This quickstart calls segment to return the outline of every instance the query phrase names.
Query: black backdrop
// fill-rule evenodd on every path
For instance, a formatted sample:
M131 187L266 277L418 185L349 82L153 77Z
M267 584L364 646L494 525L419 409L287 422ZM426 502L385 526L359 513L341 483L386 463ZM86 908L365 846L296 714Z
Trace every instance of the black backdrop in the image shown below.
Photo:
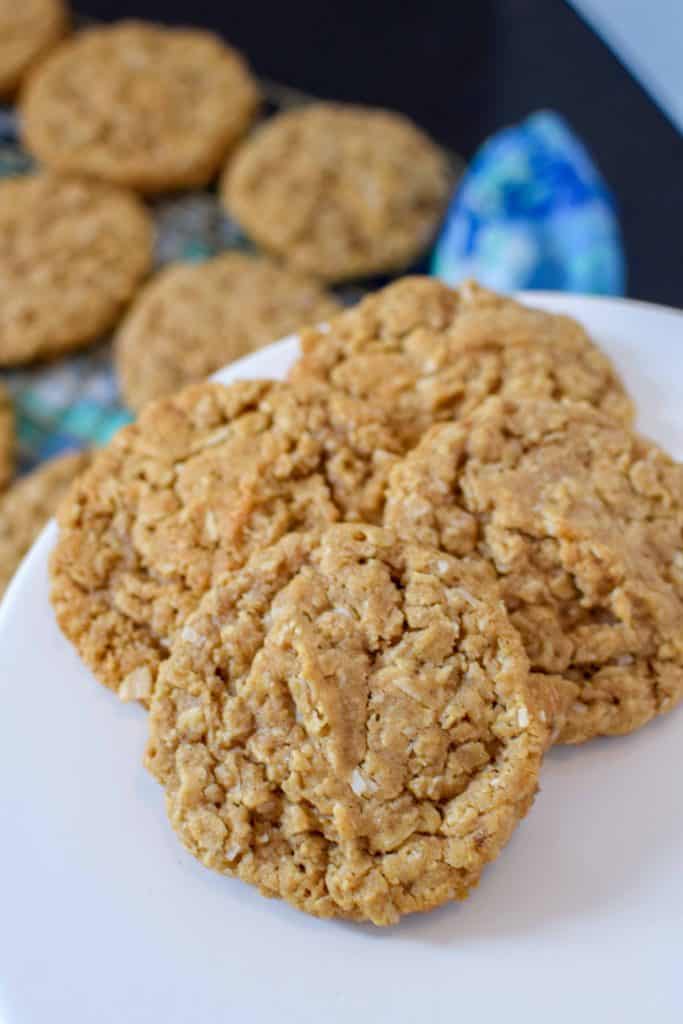
M390 106L409 114L444 143L468 156L489 133L544 106L563 112L588 145L618 197L629 265L628 295L683 306L683 138L613 56L563 0L294 0L95 0L76 0L80 13L106 19L129 16L201 25L221 31L232 43L245 51L258 73L321 96Z

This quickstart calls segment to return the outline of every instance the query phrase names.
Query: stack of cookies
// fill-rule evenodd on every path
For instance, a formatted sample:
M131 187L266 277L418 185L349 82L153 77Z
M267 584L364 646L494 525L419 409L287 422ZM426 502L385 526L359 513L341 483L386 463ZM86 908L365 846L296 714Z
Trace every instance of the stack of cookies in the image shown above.
M301 354L287 382L199 383L147 405L78 478L59 508L59 538L51 560L53 605L61 628L99 680L125 700L137 700L150 711L146 765L164 787L169 821L188 850L209 867L245 881L314 915L386 923L467 895L531 806L548 746L631 732L676 704L683 693L683 467L632 430L633 406L611 364L576 321L530 309L471 284L456 291L427 278L404 278L301 335Z
M0 182L0 371L67 356L114 333L116 366L123 401L135 413L151 400L169 394L282 335L333 316L342 306L329 287L343 281L399 271L420 257L434 235L452 184L447 160L441 150L406 118L385 111L321 103L269 117L251 134L261 109L260 89L242 55L209 32L126 21L69 33L71 19L64 0L0 0L0 98L17 101L24 147L39 164L33 173ZM178 264L154 272L154 201L161 193L214 186L225 208L261 251L224 253L200 265ZM21 483L0 497L0 594L79 461L70 457L39 471L29 484L30 502ZM0 395L0 492L11 482L13 441L12 410L4 391Z
M530 309L469 283L456 291L428 278L405 277L344 312L331 288L341 282L400 272L416 261L434 235L452 184L444 154L417 127L395 113L320 103L274 116L255 128L260 91L243 57L210 33L126 22L67 35L69 17L62 0L0 0L0 94L18 96L24 145L41 165L33 174L0 183L0 368L64 357L113 331L122 394L139 418L96 455L75 454L52 463L0 494L0 590L59 499L59 539L51 559L52 599L59 626L103 685L150 712L146 764L165 790L168 815L183 844L203 863L313 914L386 924L468 894L532 805L545 752L552 744L630 732L676 704L683 693L683 468L632 430L634 409L612 365L575 321ZM226 208L261 251L153 272L154 232L149 205L159 193L212 185ZM205 383L205 378L224 364L296 329L302 350L288 382ZM0 387L0 491L12 481L14 424L10 398Z

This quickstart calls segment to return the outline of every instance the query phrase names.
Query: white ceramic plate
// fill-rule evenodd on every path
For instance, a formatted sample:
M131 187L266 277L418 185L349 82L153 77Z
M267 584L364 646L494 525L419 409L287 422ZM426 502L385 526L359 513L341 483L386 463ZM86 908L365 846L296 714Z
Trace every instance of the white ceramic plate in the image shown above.
M55 530L48 527L15 579L0 612L0 1015L1 1024L223 1024L414 1022L581 1022L681 1024L683 1012L683 708L630 737L552 751L545 766L542 790L529 817L467 903L408 918L391 930L315 920L201 867L177 843L165 818L162 791L141 766L146 716L140 707L121 704L94 680L56 629L48 602L46 565ZM683 457L683 314L636 303L538 295L530 302L579 316L614 359L639 403L641 428ZM269 347L221 376L281 376L296 352L295 341Z

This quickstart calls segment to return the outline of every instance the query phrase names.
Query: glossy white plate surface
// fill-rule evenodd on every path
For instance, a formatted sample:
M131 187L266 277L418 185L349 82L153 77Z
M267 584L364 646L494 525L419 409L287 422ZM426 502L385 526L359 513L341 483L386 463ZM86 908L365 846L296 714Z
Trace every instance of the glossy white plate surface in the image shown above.
M486 1024L683 1022L683 708L630 737L553 751L548 757L536 806L468 902L407 919L390 930L313 920L279 902L265 900L244 884L213 874L194 861L176 841L165 818L162 791L141 766L146 717L141 707L122 704L94 681L55 626L48 601L46 564L55 529L48 527L19 571L0 610L0 1023L5 1024L276 1024L381 1024ZM683 314L635 303L538 294L530 301L580 318L615 361L640 406L639 427L683 457ZM296 341L286 341L265 349L220 375L225 381L238 376L283 376L296 351Z

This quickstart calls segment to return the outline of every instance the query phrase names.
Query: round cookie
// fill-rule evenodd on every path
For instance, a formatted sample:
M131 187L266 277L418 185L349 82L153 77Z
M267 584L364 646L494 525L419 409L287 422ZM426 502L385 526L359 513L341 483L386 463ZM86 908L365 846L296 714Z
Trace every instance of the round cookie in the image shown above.
M179 634L161 673L151 712L147 765L166 788L168 814L184 845L207 866L257 885L264 895L281 897L311 914L393 924L403 915L467 896L487 862L495 858L534 798L545 733L534 711L528 687L528 664L519 639L499 603L460 560L403 544L385 530L364 525L333 526L312 549L301 550L289 538L217 584Z
M13 94L33 65L38 61L56 44L67 28L68 18L66 7L62 0L0 0L0 97L5 97Z
M172 29L136 21L124 21L110 26L88 29L61 45L32 76L22 98L22 133L25 146L42 162L61 172L82 173L147 193L206 185L217 172L227 152L246 130L258 106L258 90L242 57L211 33L192 29Z
M90 460L90 455L84 451L57 457L42 465L29 475L21 479L0 497L0 597L4 592L21 561L48 520L54 513L75 477L86 468Z
M477 551L495 565L510 618L522 637L534 672L562 677L574 694L559 741L576 743L600 735L628 733L675 705L683 694L683 468L657 447L582 403L515 401L491 398L465 420L434 427L391 475L385 521L403 537L461 556Z
M59 355L76 349L94 340L112 327L152 263L152 226L147 212L133 195L117 188L84 180L59 178L50 174L38 174L0 181L0 365L7 366Z
M0 491L4 489L11 480L14 466L14 450L15 442L13 406L7 390L0 383Z
M325 320L339 311L339 304L312 279L280 267L268 260L237 253L229 253L200 264L176 264L163 269L145 288L135 301L117 336L116 364L124 400L137 411L149 400L169 394L194 381L203 379L230 362L305 325Z
M301 109L278 114L261 127L228 164L222 184L222 197L230 213L259 245L286 260L293 267L331 282L403 269L416 259L432 239L449 195L450 176L446 159L436 145L406 118L387 111L319 102Z
M219 574L239 568L258 549L289 533L316 530L340 518L380 519L388 471L398 450L396 440L370 408L344 398L301 399L288 385L243 380L228 387L215 383L203 383L147 405L136 423L121 430L96 459L59 512L60 537L52 558L52 599L60 626L98 678L126 699L147 698L176 630Z
M433 278L407 277L369 296L321 330L311 328L301 334L302 355L290 374L293 381L306 381L369 400L387 410L394 425L410 445L434 422L467 414L489 395L497 393L510 397L567 398L589 402L621 422L631 423L635 409L608 358L593 344L584 329L571 318L535 310L469 282L455 291Z

